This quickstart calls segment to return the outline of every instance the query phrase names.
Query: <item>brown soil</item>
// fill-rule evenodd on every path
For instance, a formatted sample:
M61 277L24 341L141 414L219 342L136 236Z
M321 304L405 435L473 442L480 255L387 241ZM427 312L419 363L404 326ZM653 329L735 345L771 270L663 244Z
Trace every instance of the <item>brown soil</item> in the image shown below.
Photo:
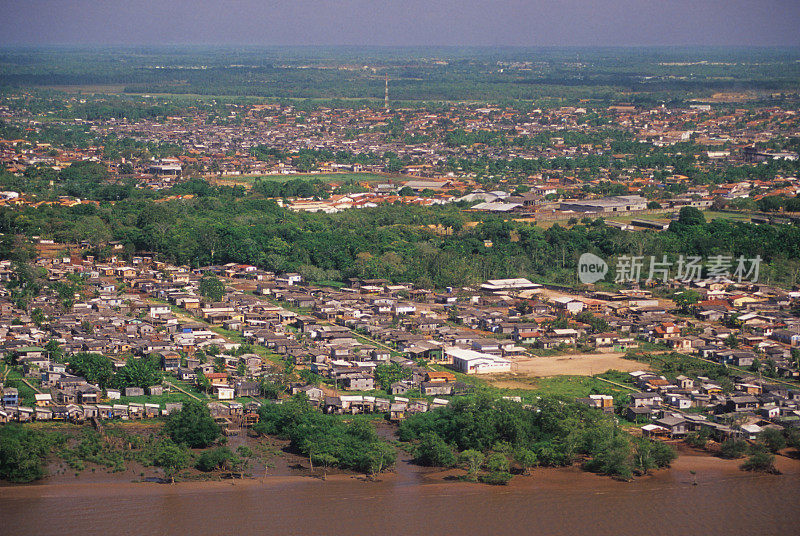
M623 353L597 353L595 354L576 354L555 356L526 358L515 360L512 365L512 371L519 374L535 377L543 377L561 375L577 375L588 376L605 372L612 369L627 372L646 369L647 365L632 360L622 359Z

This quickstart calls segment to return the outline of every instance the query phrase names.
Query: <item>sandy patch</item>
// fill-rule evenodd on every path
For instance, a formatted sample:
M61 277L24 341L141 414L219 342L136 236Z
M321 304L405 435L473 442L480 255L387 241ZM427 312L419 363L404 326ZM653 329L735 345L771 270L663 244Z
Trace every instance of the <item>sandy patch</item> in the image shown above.
M594 354L581 354L541 357L534 357L515 360L512 365L512 372L537 377L543 377L561 375L578 375L589 376L602 373L612 369L627 372L646 369L647 365L640 362L624 359L622 353L598 353Z

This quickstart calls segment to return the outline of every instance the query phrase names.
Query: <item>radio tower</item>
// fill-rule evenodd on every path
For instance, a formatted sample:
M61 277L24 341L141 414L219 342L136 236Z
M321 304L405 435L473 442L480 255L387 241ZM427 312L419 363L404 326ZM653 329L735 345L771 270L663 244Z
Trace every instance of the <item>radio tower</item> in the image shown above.
M385 73L385 97L384 102L385 110L388 114L389 110L389 99L388 78L388 73L389 72Z

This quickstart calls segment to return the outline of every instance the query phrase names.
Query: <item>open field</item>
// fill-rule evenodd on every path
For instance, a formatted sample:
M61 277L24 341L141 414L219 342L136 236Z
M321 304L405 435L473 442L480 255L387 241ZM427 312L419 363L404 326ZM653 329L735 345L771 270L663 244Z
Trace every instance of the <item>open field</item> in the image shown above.
M594 354L582 354L527 358L515 360L512 365L512 371L520 375L535 377L544 377L562 375L572 375L589 376L605 372L612 369L627 372L644 369L646 365L636 361L623 359L624 353L598 353Z
M719 212L715 211L708 210L703 212L703 213L707 221L718 219L737 221L744 221L749 222L751 218L752 214L742 213Z

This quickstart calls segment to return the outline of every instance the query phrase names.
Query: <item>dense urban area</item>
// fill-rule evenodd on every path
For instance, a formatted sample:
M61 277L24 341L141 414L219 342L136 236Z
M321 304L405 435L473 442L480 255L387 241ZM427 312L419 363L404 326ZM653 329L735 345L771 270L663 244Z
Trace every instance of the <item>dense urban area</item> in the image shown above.
M406 452L417 465L453 470L456 479L502 485L537 468L574 466L625 481L651 474L688 452L739 460L741 470L777 473L800 458L800 104L798 58L783 50L638 53L605 51L478 54L450 52L424 57L374 50L361 59L332 51L310 58L302 51L217 53L211 57L173 52L144 52L125 67L104 58L88 69L88 52L77 50L55 57L52 51L8 50L0 53L0 356L0 479L22 482L99 470L166 482L266 476L281 459L323 479L334 470L379 479Z

